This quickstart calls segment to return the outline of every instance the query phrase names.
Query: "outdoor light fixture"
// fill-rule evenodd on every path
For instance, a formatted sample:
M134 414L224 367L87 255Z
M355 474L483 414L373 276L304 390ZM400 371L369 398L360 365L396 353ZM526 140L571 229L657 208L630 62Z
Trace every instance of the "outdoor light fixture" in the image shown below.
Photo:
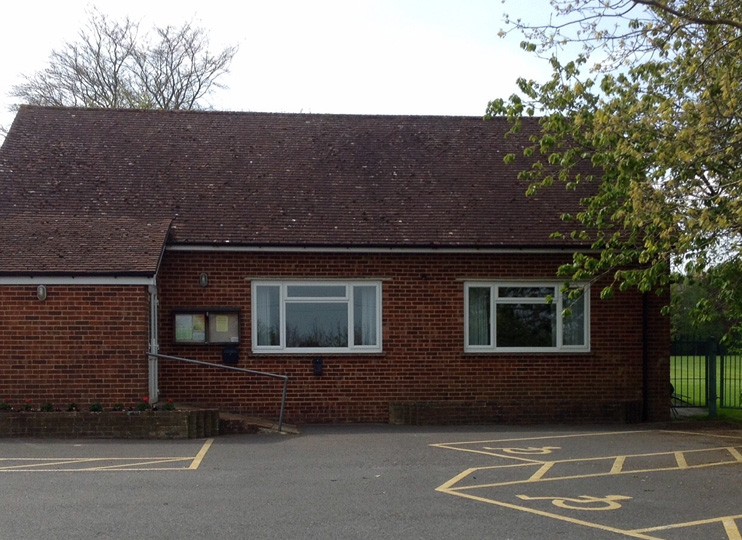
M38 300L43 301L47 300L47 289L45 285L38 285L36 293Z
M208 276L205 272L200 274L199 280L200 286L204 288L208 286L209 280Z

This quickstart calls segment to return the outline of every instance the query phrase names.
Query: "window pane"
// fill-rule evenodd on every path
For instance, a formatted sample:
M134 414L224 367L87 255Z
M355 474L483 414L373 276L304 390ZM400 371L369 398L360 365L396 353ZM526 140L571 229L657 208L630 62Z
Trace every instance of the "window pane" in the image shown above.
M348 303L292 302L286 304L286 346L291 348L306 347L323 348L348 347Z
M468 345L491 345L490 324L491 300L491 288L472 287L468 289L469 298L468 317Z
M376 310L376 286L356 286L353 288L354 302L353 312L354 320L354 345L377 345Z
M256 318L257 342L258 346L276 346L280 345L280 307L279 303L280 295L280 288L277 286L256 286L255 314Z
M585 296L583 292L577 299L570 299L565 295L563 301L566 312L563 318L563 345L568 346L576 346L585 345Z
M555 291L554 287L548 286L550 287L498 287L498 296L502 298L545 298L548 296L554 296Z
M497 347L556 347L556 304L498 304L496 311L496 325Z
M287 296L291 298L346 298L346 286L304 285L289 285L287 288Z

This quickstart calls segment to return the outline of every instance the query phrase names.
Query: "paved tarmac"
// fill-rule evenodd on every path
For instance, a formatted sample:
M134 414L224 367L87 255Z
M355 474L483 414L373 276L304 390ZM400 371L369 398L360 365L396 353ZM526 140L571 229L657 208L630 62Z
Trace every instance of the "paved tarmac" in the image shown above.
M245 435L193 441L136 441L0 440L0 540L93 539L477 539L522 540L545 539L592 540L631 538L650 540L742 540L742 430L721 433L629 427L559 428L517 428L502 426L445 428L374 426L304 426L300 435Z

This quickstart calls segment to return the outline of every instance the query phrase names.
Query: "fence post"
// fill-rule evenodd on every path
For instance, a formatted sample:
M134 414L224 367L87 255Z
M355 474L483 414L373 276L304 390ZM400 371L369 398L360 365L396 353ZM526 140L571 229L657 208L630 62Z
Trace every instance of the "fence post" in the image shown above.
M712 418L716 417L717 413L717 379L716 375L717 353L717 345L715 341L711 340L708 342L707 357L707 399L709 412L709 416Z

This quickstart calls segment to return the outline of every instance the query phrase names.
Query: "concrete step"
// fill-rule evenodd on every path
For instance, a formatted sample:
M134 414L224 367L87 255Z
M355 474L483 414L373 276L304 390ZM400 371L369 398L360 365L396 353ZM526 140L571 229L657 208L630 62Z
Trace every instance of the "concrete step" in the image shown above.
M191 428L197 437L229 434L270 433L299 434L298 428L294 425L283 423L281 431L278 430L278 423L248 414L223 411L204 407L194 403L176 403L176 410L195 411L199 413L193 416L199 422Z
M265 433L299 434L299 430L296 426L288 424L284 422L281 431L278 430L278 423L254 416L245 414L225 412L220 411L219 416L220 433L225 434L252 433L260 432Z

